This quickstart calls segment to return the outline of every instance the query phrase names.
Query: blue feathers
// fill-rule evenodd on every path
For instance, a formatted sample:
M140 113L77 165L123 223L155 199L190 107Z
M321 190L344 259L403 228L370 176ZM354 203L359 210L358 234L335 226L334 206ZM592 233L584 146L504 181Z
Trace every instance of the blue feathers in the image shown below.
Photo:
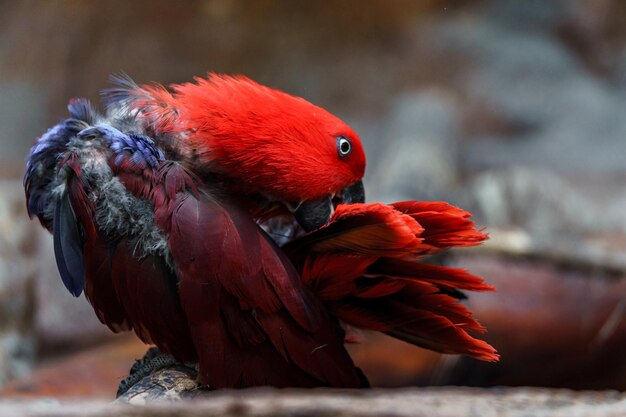
M93 124L99 116L98 114L89 100L82 98L75 98L71 99L68 105L68 110L72 118L83 121L89 124Z
M110 114L105 117L99 114L87 99L72 99L68 105L70 118L63 120L43 134L32 147L27 158L24 182L28 212L31 217L37 216L41 222L53 235L56 263L64 285L76 298L84 291L86 279L83 252L86 243L98 227L95 215L95 202L99 196L94 193L103 174L114 175L148 169L156 170L166 156L150 137L137 133L125 132L135 127L119 113ZM111 173L106 164L112 159L120 172ZM99 163L93 163L94 158L100 158Z
M67 144L71 138L88 125L84 121L76 119L66 119L48 130L45 134L42 135L30 150L26 164L26 170L23 182L26 192L28 213L30 217L39 216L43 213L48 202L49 186L54 178L52 174L57 164L60 157L67 149ZM49 229L50 225L44 224Z
M85 272L83 264L83 238L81 233L67 193L66 193L57 201L54 213L53 232L54 250L57 266L63 282L70 293L76 297L80 296L85 286Z
M92 140L100 137L109 147L115 157L115 163L118 167L126 160L130 160L131 164L141 169L152 168L156 168L165 158L162 150L156 146L155 142L150 138L144 135L133 133L126 134L111 126L107 125L99 125L99 126L88 128L78 133L78 137L85 140Z

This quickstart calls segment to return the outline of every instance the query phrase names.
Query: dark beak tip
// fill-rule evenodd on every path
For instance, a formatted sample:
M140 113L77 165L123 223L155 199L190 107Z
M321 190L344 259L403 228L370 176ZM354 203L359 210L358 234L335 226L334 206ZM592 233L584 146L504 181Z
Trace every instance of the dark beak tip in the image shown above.
M361 179L345 188L342 192L342 201L344 204L365 203L365 194L364 185Z
M324 197L320 199L304 203L294 212L294 216L302 228L307 232L316 230L328 223L332 212L332 201L330 197ZM343 189L341 193L341 202L345 204L365 203L365 192L362 180L360 180Z
M299 208L294 213L295 218L303 229L307 232L318 229L326 224L330 220L332 202L329 196L321 199L301 204Z

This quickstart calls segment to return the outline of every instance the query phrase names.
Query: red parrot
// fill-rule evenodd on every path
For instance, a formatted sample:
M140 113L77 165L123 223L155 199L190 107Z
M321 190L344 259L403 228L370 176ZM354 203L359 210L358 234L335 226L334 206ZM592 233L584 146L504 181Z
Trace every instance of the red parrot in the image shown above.
M73 99L68 106L70 116L41 136L30 151L24 181L28 211L52 232L58 270L67 289L77 297L84 291L98 318L114 332L133 329L140 339L183 363L198 362L200 380L211 387L294 386L367 387L367 381L345 350L345 325L384 332L407 342L446 353L467 354L483 360L498 360L494 348L467 333L485 331L458 300L462 290L487 291L493 288L464 270L423 263L419 259L454 246L471 246L481 243L488 236L476 228L467 212L442 202L364 203L365 154L358 135L336 116L306 101L244 78L210 74L208 78L166 88L156 84L139 86L126 77L115 77L118 87L104 92L108 112L101 116L86 99Z

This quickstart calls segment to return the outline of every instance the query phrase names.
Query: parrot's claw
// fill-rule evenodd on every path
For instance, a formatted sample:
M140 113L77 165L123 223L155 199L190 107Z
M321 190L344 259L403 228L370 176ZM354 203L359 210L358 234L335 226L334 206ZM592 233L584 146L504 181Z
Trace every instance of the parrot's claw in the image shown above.
M116 397L119 397L127 392L132 387L144 378L160 370L171 367L183 365L192 369L197 370L197 364L183 364L179 362L171 355L161 353L156 347L151 347L141 359L135 361L130 370L129 376L122 380L118 387Z

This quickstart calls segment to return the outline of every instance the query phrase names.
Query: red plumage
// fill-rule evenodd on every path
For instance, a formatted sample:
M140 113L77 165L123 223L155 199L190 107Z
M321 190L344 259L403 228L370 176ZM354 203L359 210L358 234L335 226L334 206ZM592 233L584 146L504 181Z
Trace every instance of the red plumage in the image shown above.
M464 306L445 292L451 290L487 291L494 289L464 270L421 263L418 258L454 246L476 245L488 236L475 229L467 213L444 203L403 202L392 205L368 204L339 205L327 226L303 236L279 249L238 205L223 198L218 201L206 193L201 182L179 165L165 164L159 173L142 172L144 180L128 179L127 186L138 195L145 195L145 180L152 179L149 194L154 201L156 222L167 234L173 262L177 265L178 295L171 288L172 279L166 265L153 259L132 260L131 249L121 244L116 251L112 277L117 292L126 309L127 320L141 339L182 360L200 359L201 380L213 387L241 387L258 385L359 387L364 382L344 348L337 319L354 327L385 332L414 344L447 353L463 353L485 360L498 360L494 348L467 333L484 331Z
M183 362L189 362L195 360L197 356L195 349L189 342L191 336L189 327L185 325L186 319L178 297L177 280L173 272L169 269L164 260L156 256L148 255L138 259L133 255L133 247L126 240L117 244L114 252L110 279L113 283L119 300L125 306L126 316L128 321L140 339L145 343L159 345L164 352L169 352Z
M361 387L368 384L345 350L342 324L386 333L411 343L447 353L460 353L491 361L499 359L493 347L469 334L485 331L458 299L459 290L482 291L494 289L465 270L422 263L422 258L455 246L474 246L488 237L476 228L467 212L443 202L356 203L331 206L333 200L351 203L364 200L361 180L366 165L359 137L340 119L302 99L257 84L247 78L210 75L193 83L173 85L170 92L160 85L140 86L127 83L121 102L142 133L124 132L110 125L87 128L74 135L62 153L49 156L60 161L54 174L59 197L46 195L50 182L36 177L44 165L38 162L47 143L33 149L25 186L35 212L48 196L55 204L55 251L65 285L77 296L83 288L99 319L114 331L132 328L144 342L151 343L180 361L199 361L200 379L212 387L246 387L255 385ZM280 219L293 231L281 248L265 231ZM107 211L139 210L113 219L141 219L141 225L108 225ZM78 260L83 263L84 277L69 270ZM74 105L74 116L84 115L90 107ZM58 150L62 139L53 129L49 134ZM304 223L325 226L304 234ZM45 211L36 213L48 227L52 222ZM88 125L83 119L65 123L72 127ZM119 199L109 206L106 198Z
M467 212L443 202L434 203L409 201L391 205L375 204L340 205L327 226L292 242L284 248L300 267L303 281L309 285L337 317L354 327L382 331L411 343L446 353L463 353L485 360L497 360L498 356L493 348L486 343L470 336L467 331L484 332L484 328L475 321L467 309L446 292L452 290L490 291L494 288L484 283L482 279L461 269L438 266L419 262L419 258L455 246L471 246L479 244L488 236L476 229Z
M130 91L133 98L132 107L140 112L146 124L157 132L170 134L182 138L176 145L178 150L195 158L194 170L226 174L237 179L237 186L249 193L261 193L296 204L303 200L311 200L337 192L362 178L365 170L365 154L358 135L345 123L327 111L302 99L258 84L243 76L234 77L210 74L207 79L196 78L194 83L172 85L172 93L159 84L138 87ZM346 158L338 158L336 140L343 135L352 141L352 152Z
M121 177L127 188L137 196L151 196L155 210L155 222L167 234L172 260L177 266L175 277L163 261L150 256L138 260L133 257L133 249L123 241L116 244L110 278L124 307L126 320L144 342L153 343L163 352L172 354L181 361L199 360L202 380L213 387L240 387L260 385L287 386L327 386L360 387L364 382L344 347L338 323L304 284L286 256L244 210L225 199L217 200L207 194L198 179L176 163L165 163L156 174L148 170ZM113 302L100 318L104 320L116 309ZM94 270L87 266L87 282L96 277ZM95 295L96 302L103 301L104 293Z
M68 169L68 191L73 210L85 234L84 253L84 265L90 276L85 283L85 294L92 305L99 320L105 324L114 332L129 330L131 327L128 322L124 308L118 299L114 285L111 279L112 253L110 245L98 232L96 222L94 218L95 208L86 191L86 185L81 179L81 168L77 156L70 153L60 165Z

